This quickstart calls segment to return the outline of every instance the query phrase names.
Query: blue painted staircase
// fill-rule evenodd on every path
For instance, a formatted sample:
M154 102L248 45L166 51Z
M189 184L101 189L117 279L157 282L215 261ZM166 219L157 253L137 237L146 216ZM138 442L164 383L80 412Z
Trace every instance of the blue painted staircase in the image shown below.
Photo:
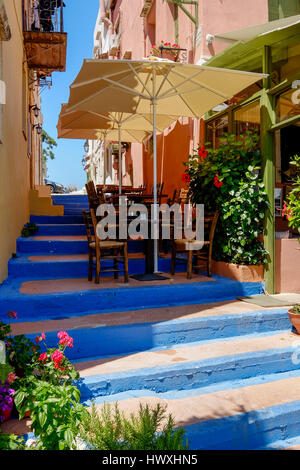
M94 401L99 408L106 402L118 401L123 410L136 410L140 401L152 403L162 402L174 416L176 424L185 427L191 449L280 449L300 445L300 359L300 339L292 334L286 308L264 309L234 300L237 296L261 293L262 285L255 283L241 283L218 277L211 281L169 282L158 285L130 283L124 287L121 277L114 285L95 289L93 284L86 284L84 289L76 287L87 274L87 245L84 239L84 228L80 211L88 206L86 196L53 196L53 203L65 206L65 215L60 217L32 216L30 220L38 225L39 230L35 237L17 239L17 257L9 261L9 277L0 288L0 312L14 310L18 312L17 329L32 338L45 330L48 346L57 345L57 331L66 330L74 339L74 347L67 353L82 375L77 384L81 391L83 402L88 406ZM129 248L130 254L129 269L131 273L141 273L145 269L142 255L143 243L130 241ZM169 272L170 258L160 258L160 270ZM60 285L67 285L66 290L50 289L59 278Z

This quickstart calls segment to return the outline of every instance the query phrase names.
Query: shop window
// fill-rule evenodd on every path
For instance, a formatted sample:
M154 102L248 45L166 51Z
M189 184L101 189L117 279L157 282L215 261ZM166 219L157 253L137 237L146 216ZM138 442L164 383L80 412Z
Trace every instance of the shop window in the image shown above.
M277 122L281 122L288 119L298 115L300 116L300 81L294 81L293 87L278 96L276 100L276 118Z
M260 134L260 105L259 101L255 101L236 110L235 110L233 115L234 121L234 132L237 136L244 135L248 131L254 131Z
M210 121L206 123L206 141L211 143L214 149L219 147L220 139L225 135L223 134L228 133L228 116L226 113L225 115Z
M270 0L268 1L269 13L269 21L278 20L278 19L296 15L300 14L300 0Z

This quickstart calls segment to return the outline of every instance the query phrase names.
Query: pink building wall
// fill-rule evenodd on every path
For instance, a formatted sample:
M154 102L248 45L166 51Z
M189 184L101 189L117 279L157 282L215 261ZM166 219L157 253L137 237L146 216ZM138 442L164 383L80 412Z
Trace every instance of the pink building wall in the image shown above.
M202 63L212 55L216 54L229 45L215 40L211 46L207 45L206 34L218 34L266 22L268 21L268 0L238 0L213 0L207 1L199 0L199 25L197 45L194 49L195 25L180 8L178 13L179 33L179 44L181 48L187 49L187 61L191 63ZM149 55L152 44L162 40L173 43L175 39L174 6L165 0L154 0L151 9L146 17L140 16L145 0L117 0L111 16L114 26L120 21L121 27L119 53L118 58L122 59L125 53L131 52L131 59L139 60ZM195 125L192 119L182 120L165 132L164 151L164 191L170 195L175 188L185 187L181 177L184 170L182 162L187 160L189 152L199 141L199 129L201 125L198 121ZM152 158L141 144L131 144L130 163L133 167L133 185L138 186L147 180L149 190L152 185ZM162 136L158 140L158 162L162 161ZM195 8L191 5L183 5L191 14L195 16ZM162 174L158 168L158 175ZM125 185L128 178L124 178Z

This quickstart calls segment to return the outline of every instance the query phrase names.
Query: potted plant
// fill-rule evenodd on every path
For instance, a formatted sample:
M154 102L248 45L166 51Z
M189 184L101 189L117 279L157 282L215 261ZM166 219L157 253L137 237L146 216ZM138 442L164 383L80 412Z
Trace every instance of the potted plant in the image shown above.
M9 420L13 409L15 390L11 388L10 384L8 380L4 382L0 381L0 422L2 423Z
M173 46L170 42L166 42L162 41L160 43L152 45L152 48L150 52L150 58L153 57L157 57L170 60L176 62L178 59L179 53L178 48L179 50L179 45L177 44L173 44Z
M300 156L295 155L293 159L290 163L295 170L295 176L293 180L293 188L288 197L283 209L282 215L287 217L289 227L296 230L300 233ZM296 329L299 335L300 333L300 305L295 305L292 309L288 310L289 317L292 324ZM298 241L300 242L300 238Z
M225 134L217 149L213 149L210 142L198 148L185 164L186 168L185 172L189 179L189 195L193 204L204 204L204 209L210 211L218 210L220 214L215 234L213 250L213 273L241 281L251 281L258 282L263 281L264 265L267 261L268 255L261 240L263 229L263 221L268 204L268 200L260 174L260 156L258 148L258 135L249 132L237 140L235 135Z
M300 305L295 305L295 306L288 310L288 312L289 318L291 323L297 331L297 334L300 334Z

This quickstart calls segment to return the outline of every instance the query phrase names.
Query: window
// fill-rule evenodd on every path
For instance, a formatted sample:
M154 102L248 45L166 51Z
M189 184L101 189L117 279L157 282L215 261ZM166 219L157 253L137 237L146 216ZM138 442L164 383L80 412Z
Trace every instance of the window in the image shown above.
M245 134L249 130L253 130L260 134L260 105L259 101L256 101L235 110L233 115L234 123L234 132L237 136Z
M219 146L220 138L224 136L225 133L228 133L228 116L226 113L225 115L210 121L206 123L206 141L211 142L214 149L218 147Z
M288 119L300 114L300 80L297 88L296 86L297 84L295 80L295 88L292 88L277 96L276 103L276 121L281 122Z
M300 14L300 0L270 0L268 1L269 11L269 21L277 20L278 19L296 15Z

